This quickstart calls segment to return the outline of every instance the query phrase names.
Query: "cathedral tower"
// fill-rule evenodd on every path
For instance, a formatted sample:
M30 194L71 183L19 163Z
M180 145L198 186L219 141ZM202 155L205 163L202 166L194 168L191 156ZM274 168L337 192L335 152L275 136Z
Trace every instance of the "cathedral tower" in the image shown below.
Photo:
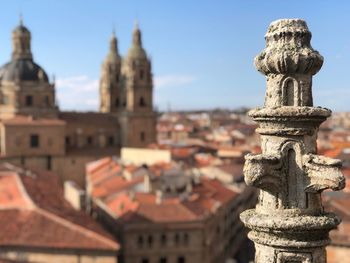
M122 103L125 99L122 93L121 82L121 58L118 52L118 46L117 39L114 32L113 33L110 42L110 49L108 54L105 60L102 65L102 68L100 84L100 112L119 112L122 108Z
M136 23L132 37L132 45L122 65L122 72L124 84L124 91L125 99L122 104L123 112L121 116L122 140L121 139L123 146L127 146L140 147L148 145L150 143L155 142L155 135L156 115L153 109L153 86L151 66L151 62L142 45L141 31Z
M133 32L132 41L132 45L128 52L127 56L123 65L123 74L125 78L126 82L125 93L126 91L126 99L125 104L127 110L131 112L153 112L153 103L152 99L153 85L152 80L151 63L142 45L141 31L136 23L135 28Z

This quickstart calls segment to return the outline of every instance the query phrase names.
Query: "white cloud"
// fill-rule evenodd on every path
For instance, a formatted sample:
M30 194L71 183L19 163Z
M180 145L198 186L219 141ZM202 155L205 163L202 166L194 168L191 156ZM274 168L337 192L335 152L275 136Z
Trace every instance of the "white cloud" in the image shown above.
M87 99L85 103L86 105L93 106L98 106L99 100L97 99Z
M90 77L86 75L79 75L75 76L72 76L61 78L56 79L56 88L57 96L59 104L61 110L70 110L97 111L99 102L99 80ZM196 81L196 77L190 75L170 74L168 75L156 76L154 80L155 87L156 89L163 88L170 88L174 87L185 86L192 83Z
M65 78L60 78L56 80L56 85L59 87L64 87L69 88L78 89L82 91L94 91L98 86L98 80L92 79L85 75L78 75L80 76L76 76Z
M190 75L179 75L174 74L170 75L156 76L154 80L155 88L175 87L182 86L189 84L195 81L196 79L194 76Z
M63 78L58 78L56 81L56 88L59 105L62 110L97 110L98 103L99 99L98 94L98 85L99 81L97 79L93 79L85 75L79 75Z

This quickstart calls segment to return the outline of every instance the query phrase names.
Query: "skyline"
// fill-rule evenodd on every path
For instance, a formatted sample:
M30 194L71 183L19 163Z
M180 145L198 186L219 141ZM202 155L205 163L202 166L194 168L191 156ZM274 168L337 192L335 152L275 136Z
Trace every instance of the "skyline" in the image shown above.
M350 107L347 103L346 96L350 95L347 78L347 62L350 58L350 31L348 27L350 4L339 0L337 5L328 1L309 1L296 1L292 5L275 1L264 2L242 1L223 1L215 5L209 1L193 2L180 1L165 3L161 1L131 1L127 3L122 1L86 2L79 0L73 2L63 1L14 1L3 5L4 14L0 19L0 65L9 61L11 54L11 32L19 22L19 13L23 14L25 24L32 33L32 49L35 61L45 69L49 76L56 75L56 90L60 108L64 110L98 110L98 86L102 62L107 54L109 42L114 26L116 32L120 54L125 55L131 43L131 36L135 21L138 20L143 34L143 43L146 50L152 58L155 105L159 110L166 110L170 104L173 110L251 107L262 106L265 89L265 78L253 67L253 59L265 46L264 35L269 24L279 18L292 18L297 17L305 19L313 33L312 46L324 56L325 62L323 67L314 79L313 89L315 106L320 105L339 111L349 111Z

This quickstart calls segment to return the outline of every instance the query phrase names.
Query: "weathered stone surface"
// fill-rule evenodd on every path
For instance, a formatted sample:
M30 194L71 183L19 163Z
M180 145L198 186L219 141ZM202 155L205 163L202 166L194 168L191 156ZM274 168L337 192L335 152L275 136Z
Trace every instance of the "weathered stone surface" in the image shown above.
M267 76L267 84L264 108L253 109L249 114L259 125L257 132L261 134L262 155L247 155L244 170L246 184L260 188L258 204L255 209L246 211L241 214L241 218L247 227L251 229L249 236L256 244L256 263L326 263L325 247L329 242L328 232L341 222L336 215L324 212L321 200L321 192L326 189L341 190L345 185L345 180L340 170L341 166L341 161L317 155L317 147L316 142L319 125L331 115L331 110L319 107L313 107L312 90L312 76L319 71L323 63L323 57L310 46L311 34L304 20L296 19L283 19L272 22L265 37L266 41L266 47L255 59L255 64L258 70Z

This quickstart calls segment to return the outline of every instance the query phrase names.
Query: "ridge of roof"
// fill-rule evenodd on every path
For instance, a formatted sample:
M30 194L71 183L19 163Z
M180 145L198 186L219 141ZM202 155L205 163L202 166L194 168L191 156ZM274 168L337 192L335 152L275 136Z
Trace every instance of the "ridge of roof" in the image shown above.
M77 230L82 234L89 237L92 237L110 246L114 249L118 249L121 247L118 243L111 240L87 228L83 228L83 227L68 220L58 216L53 213L50 212L40 208L35 209L41 214L58 223L73 230Z

